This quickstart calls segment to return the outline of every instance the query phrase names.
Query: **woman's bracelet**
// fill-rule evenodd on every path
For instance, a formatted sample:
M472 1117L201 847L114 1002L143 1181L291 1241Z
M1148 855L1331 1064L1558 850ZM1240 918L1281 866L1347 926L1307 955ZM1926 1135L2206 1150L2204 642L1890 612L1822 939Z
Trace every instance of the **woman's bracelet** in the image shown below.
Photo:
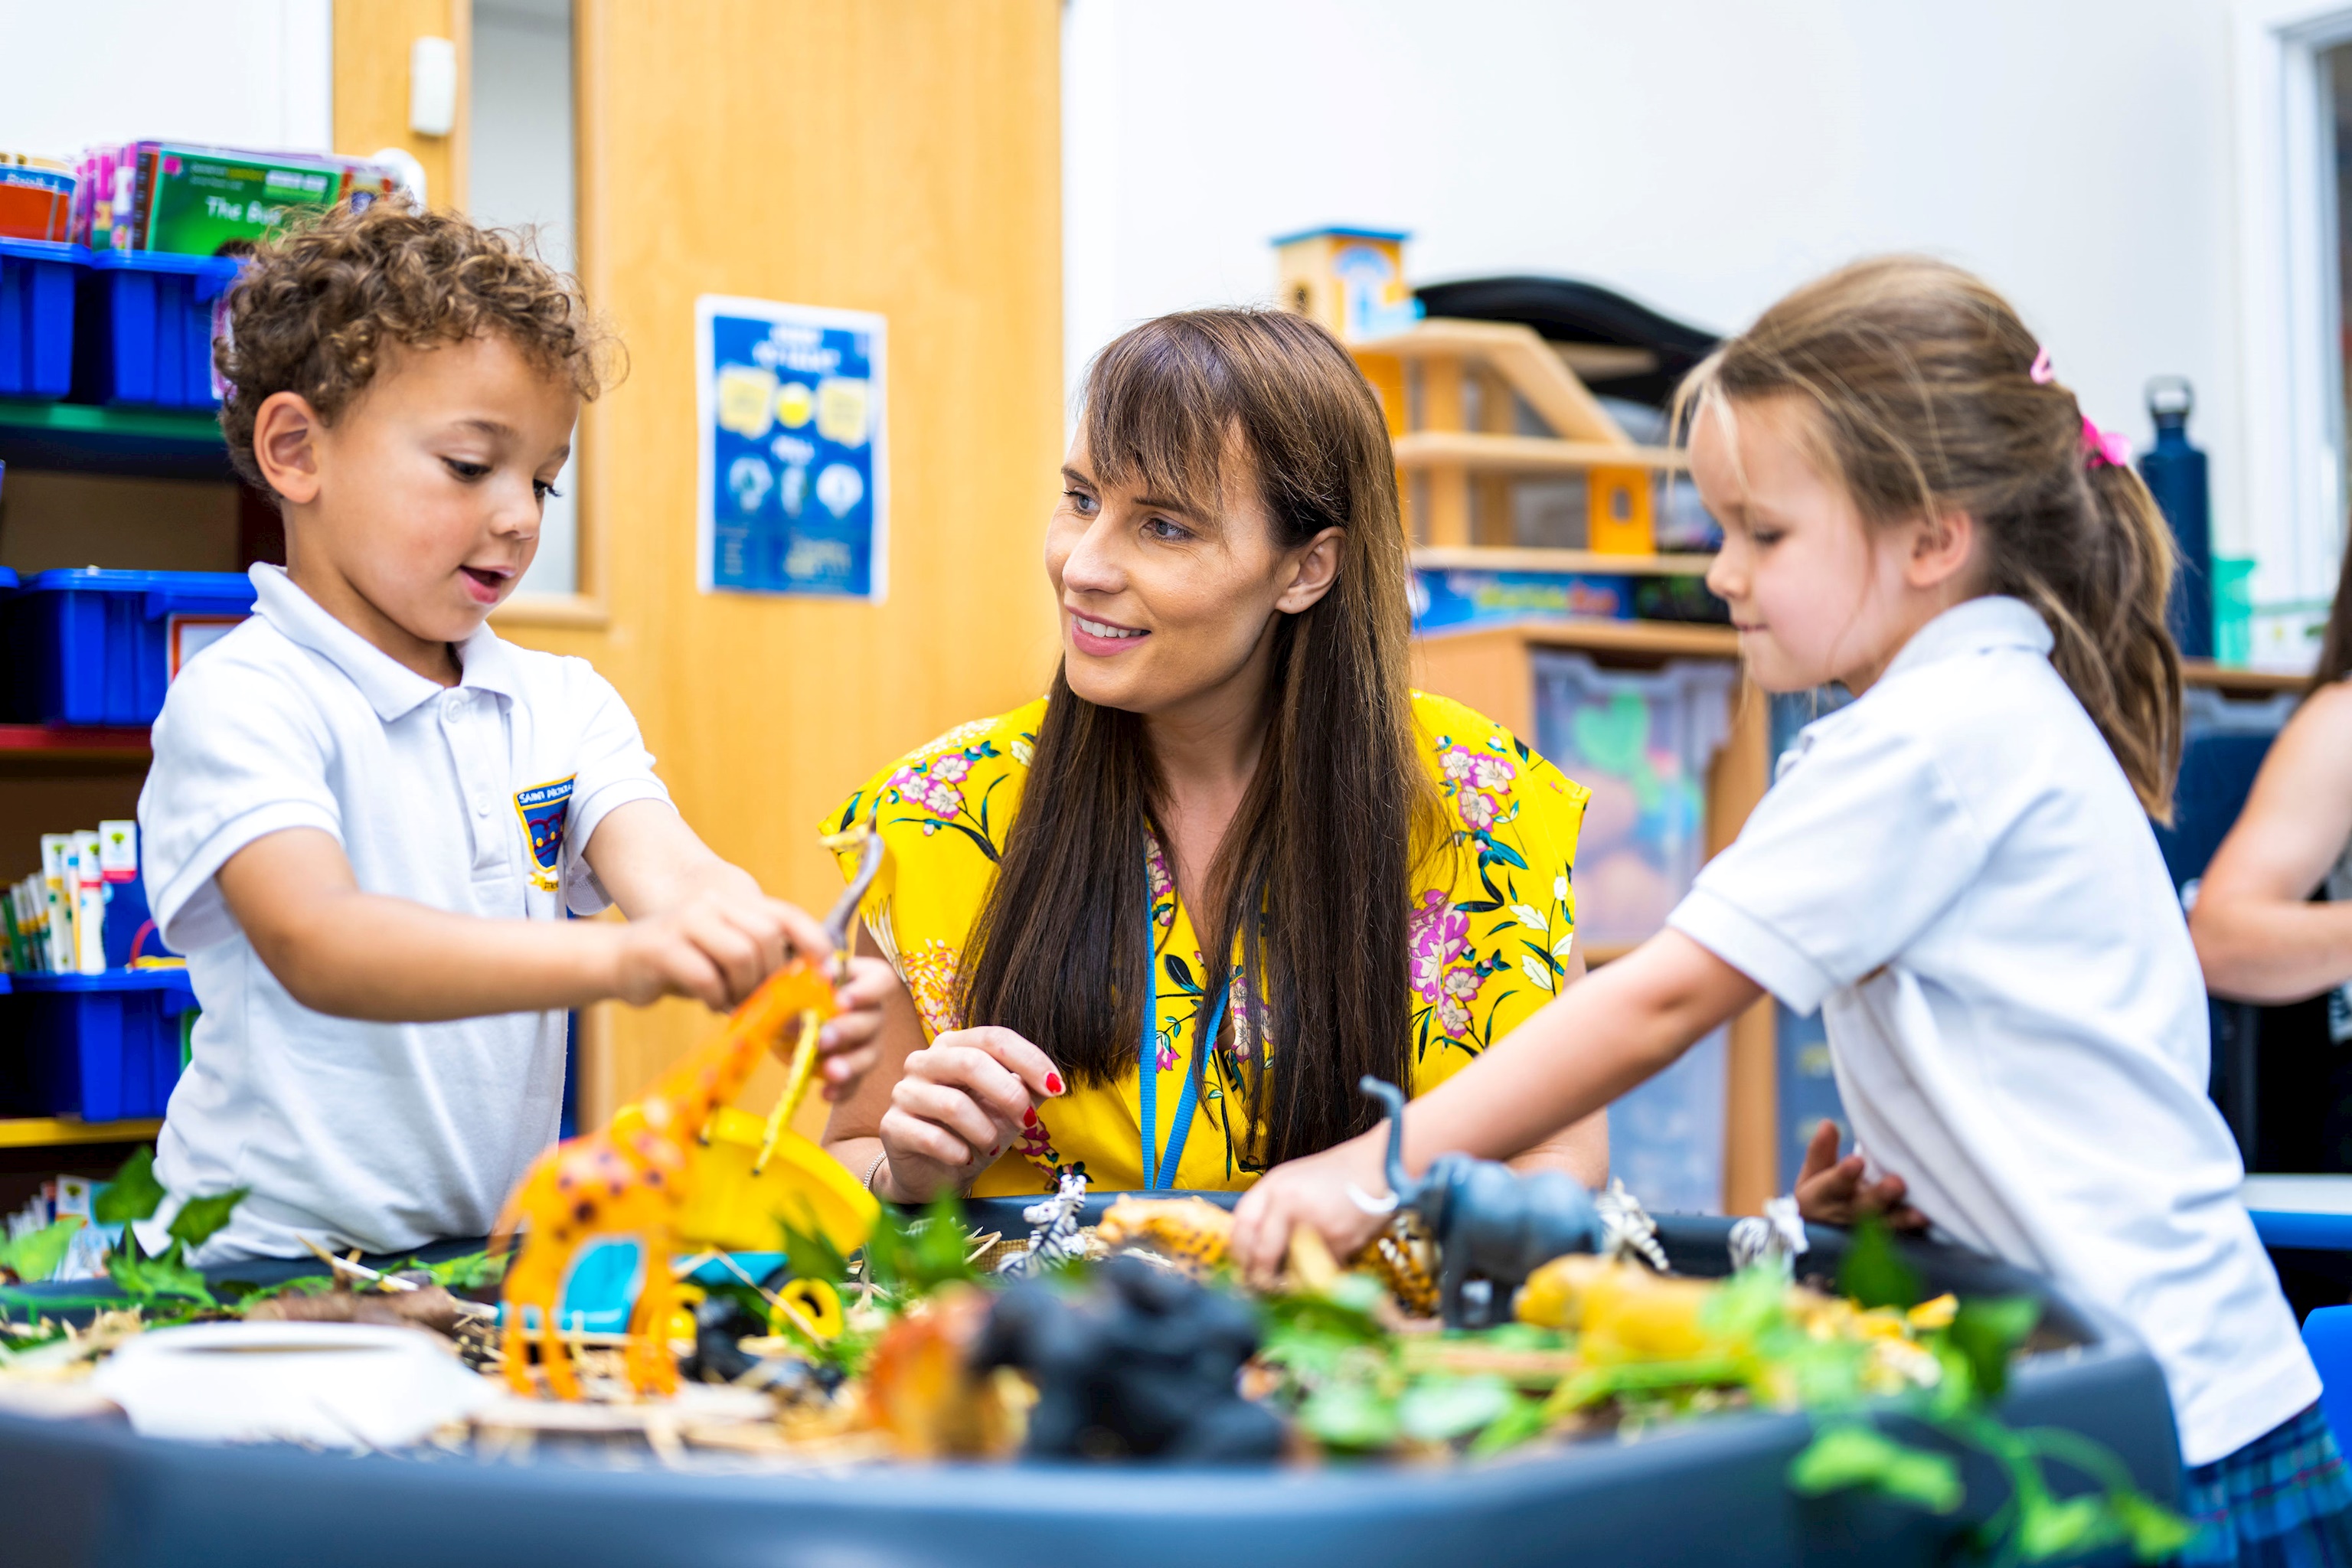
M874 1182L887 1157L886 1150L879 1153L865 1177L863 1184L869 1193L874 1193Z

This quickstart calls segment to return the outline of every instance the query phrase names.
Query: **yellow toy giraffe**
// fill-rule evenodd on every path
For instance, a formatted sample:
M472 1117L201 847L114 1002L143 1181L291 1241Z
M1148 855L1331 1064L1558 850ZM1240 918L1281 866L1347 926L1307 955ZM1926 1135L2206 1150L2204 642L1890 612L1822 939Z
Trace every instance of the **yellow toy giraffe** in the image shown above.
M535 1391L529 1361L527 1312L536 1310L536 1338L551 1391L562 1399L579 1399L583 1392L559 1330L559 1303L570 1266L586 1243L614 1237L635 1238L640 1250L643 1282L630 1318L625 1362L631 1384L639 1394L674 1394L678 1376L667 1330L677 1299L671 1269L678 1217L692 1187L691 1143L719 1109L730 1102L766 1051L797 1027L798 1038L786 1089L769 1121L771 1146L809 1083L819 1026L837 1011L834 984L836 957L803 954L775 972L739 1007L719 1037L660 1079L638 1102L622 1108L605 1129L562 1142L540 1156L508 1199L489 1245L496 1253L526 1218L530 1223L505 1274L504 1371L510 1387L526 1395ZM845 948L847 921L881 865L883 840L868 823L841 837L866 845L860 873L825 923L836 953Z

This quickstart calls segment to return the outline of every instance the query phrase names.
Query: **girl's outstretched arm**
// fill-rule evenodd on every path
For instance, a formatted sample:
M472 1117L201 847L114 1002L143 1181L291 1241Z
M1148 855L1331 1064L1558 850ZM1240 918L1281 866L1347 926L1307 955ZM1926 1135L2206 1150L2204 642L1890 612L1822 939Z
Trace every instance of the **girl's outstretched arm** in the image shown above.
M1755 982L1671 928L1562 994L1451 1079L1410 1105L1404 1143L1407 1169L1418 1173L1439 1154L1458 1151L1495 1160L1515 1155L1599 1110L1673 1063L1695 1042L1763 994ZM1366 1214L1347 1194L1351 1184L1369 1195L1387 1191L1382 1169L1386 1122L1356 1139L1270 1172L1242 1199L1232 1241L1236 1262L1261 1283L1279 1273L1294 1225L1310 1225L1345 1258L1378 1233L1385 1217Z

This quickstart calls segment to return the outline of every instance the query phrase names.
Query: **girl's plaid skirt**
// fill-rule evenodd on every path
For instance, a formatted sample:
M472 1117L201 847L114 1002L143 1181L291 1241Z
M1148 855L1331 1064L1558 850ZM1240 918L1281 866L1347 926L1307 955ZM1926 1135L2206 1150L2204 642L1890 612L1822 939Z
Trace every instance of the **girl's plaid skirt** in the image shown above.
M2188 1470L2182 1507L2200 1532L2177 1561L2187 1568L2233 1563L2241 1568L2352 1568L2352 1479L2322 1410L2316 1404L2222 1459Z

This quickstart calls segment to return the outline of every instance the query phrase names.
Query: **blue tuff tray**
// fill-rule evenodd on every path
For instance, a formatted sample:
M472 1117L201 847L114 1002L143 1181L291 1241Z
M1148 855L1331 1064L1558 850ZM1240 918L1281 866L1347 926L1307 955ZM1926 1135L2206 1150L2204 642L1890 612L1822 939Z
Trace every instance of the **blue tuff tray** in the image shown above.
M319 1455L280 1447L212 1447L140 1438L119 1422L54 1422L0 1412L0 1475L32 1506L12 1510L4 1539L12 1562L179 1568L291 1560L331 1542L339 1564L413 1568L422 1542L436 1568L511 1568L518 1563L790 1568L869 1563L900 1568L1032 1568L1040 1562L1167 1568L1248 1563L1414 1568L1469 1560L1485 1568L1557 1568L1565 1563L1923 1564L1944 1561L1961 1521L1844 1498L1804 1501L1787 1489L1784 1469L1811 1436L1807 1417L1756 1412L1696 1421L1635 1443L1597 1442L1517 1460L1454 1468L1333 1464L1315 1470L1057 1466L883 1466L803 1474L592 1468L551 1458L534 1463ZM1910 1244L1906 1251L1931 1289L1988 1295L2030 1291L2049 1304L2044 1328L2072 1344L2019 1365L2004 1409L2012 1423L2069 1426L2110 1446L2154 1497L2178 1497L2178 1445L2160 1372L2122 1327L2031 1275L1954 1248ZM1678 1268L1722 1273L1728 1220L1667 1215L1660 1232ZM1833 1268L1843 1242L1838 1232L1819 1231L1807 1264ZM1990 1472L1969 1469L1971 1504L1990 1507L2001 1494ZM997 1227L1018 1202L971 1205L973 1221Z

